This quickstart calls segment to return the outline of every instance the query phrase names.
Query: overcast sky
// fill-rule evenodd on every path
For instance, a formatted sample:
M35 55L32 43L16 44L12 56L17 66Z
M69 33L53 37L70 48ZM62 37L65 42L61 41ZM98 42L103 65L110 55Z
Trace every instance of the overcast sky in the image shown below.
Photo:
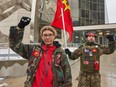
M107 11L106 9L107 12L107 17L109 21L109 23L116 23L116 0L105 0L106 2Z

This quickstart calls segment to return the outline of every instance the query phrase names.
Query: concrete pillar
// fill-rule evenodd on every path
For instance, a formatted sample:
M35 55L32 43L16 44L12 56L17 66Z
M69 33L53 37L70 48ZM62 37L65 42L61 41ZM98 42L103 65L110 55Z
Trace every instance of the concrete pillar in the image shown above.
M32 35L34 38L33 42L34 40L34 43L38 43L39 35L38 37L39 29L39 20L38 16L39 12L39 8L40 0L32 0L32 5L31 18L31 28L33 32L32 31L33 35Z

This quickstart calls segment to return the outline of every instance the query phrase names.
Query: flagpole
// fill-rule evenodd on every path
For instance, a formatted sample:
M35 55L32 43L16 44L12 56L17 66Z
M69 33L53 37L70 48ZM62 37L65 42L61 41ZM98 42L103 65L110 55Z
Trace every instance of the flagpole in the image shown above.
M62 19L63 27L64 31L63 29L64 36L65 48L67 47L67 43L66 32L64 21L64 19L63 8L61 8Z

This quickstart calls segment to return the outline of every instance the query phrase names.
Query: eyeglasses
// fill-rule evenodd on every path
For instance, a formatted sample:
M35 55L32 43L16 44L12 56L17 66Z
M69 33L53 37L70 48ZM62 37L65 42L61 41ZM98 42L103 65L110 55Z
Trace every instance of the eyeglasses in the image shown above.
M43 37L47 38L45 37L51 37L55 35L53 34L43 34Z

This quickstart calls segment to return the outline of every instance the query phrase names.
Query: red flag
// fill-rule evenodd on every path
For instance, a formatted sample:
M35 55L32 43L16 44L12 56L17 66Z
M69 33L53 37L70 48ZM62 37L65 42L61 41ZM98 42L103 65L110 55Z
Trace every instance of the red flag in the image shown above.
M60 28L64 30L63 27L63 21L61 20L65 20L64 21L65 30L69 33L70 39L71 42L72 40L73 29L72 20L70 14L70 7L68 3L68 0L57 0L57 8L54 19L51 25L55 27ZM61 7L63 10L64 19L62 19Z

